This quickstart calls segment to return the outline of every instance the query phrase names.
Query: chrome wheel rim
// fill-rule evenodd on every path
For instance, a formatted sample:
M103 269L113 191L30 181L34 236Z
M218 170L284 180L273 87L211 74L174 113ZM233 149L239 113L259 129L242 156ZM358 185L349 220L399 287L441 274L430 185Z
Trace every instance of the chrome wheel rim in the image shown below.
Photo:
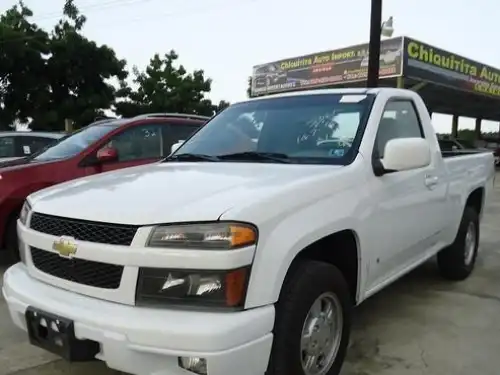
M307 315L303 326L301 338L301 361L303 370L305 375L324 375L329 371L335 360L339 348L342 335L343 317L341 304L337 296L334 293L328 292L319 296L312 305Z
M474 223L470 222L467 228L466 236L465 237L464 262L467 266L471 264L474 258L474 256L476 249L476 227Z

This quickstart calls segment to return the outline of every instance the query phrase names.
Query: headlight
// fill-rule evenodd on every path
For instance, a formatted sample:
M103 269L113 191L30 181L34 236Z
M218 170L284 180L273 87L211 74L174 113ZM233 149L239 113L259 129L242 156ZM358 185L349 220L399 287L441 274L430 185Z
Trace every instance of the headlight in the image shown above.
M148 241L147 246L152 247L175 248L201 249L218 250L227 250L252 245L257 242L257 231L255 227L249 224L239 223L232 223L218 222L220 223L200 224L168 225L155 227Z
M179 270L152 268L140 268L136 293L136 304L144 306L169 306L176 305L235 309L243 307L248 283L249 267L226 271L190 270Z
M26 225L27 219L29 214L31 210L31 206L29 204L27 200L26 200L23 205L22 207L19 215L19 219L23 225Z

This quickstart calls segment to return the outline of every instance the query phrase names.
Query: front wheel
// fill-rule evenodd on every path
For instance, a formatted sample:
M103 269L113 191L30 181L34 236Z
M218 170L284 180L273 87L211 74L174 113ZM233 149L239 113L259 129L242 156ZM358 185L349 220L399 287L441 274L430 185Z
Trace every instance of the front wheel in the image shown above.
M303 261L288 275L276 307L276 317L274 331L274 340L267 375L335 375L339 374L344 361L349 341L352 305L348 286L342 274L335 266L321 262L313 261Z
M479 220L479 216L475 209L471 207L466 207L464 211L455 241L449 246L439 252L437 258L439 270L442 276L448 279L458 281L466 279L473 271L478 253L480 233Z

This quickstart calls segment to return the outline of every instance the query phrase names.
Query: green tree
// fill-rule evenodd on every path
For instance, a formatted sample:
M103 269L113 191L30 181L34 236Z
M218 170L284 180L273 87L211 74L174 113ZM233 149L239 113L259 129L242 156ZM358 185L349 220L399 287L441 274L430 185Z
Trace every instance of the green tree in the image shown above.
M472 142L476 140L476 135L475 130L471 129L462 129L458 131L457 138L463 140Z
M72 0L66 0L63 10L64 17L57 24L51 34L50 47L51 55L47 62L47 70L51 86L50 103L44 109L46 113L39 113L37 117L45 118L43 122L51 127L57 126L61 127L65 118L73 119L77 127L90 123L97 116L102 116L105 109L109 109L114 102L118 90L108 81L113 78L123 81L128 75L125 60L118 59L113 49L105 45L98 46L95 42L84 37L81 33L86 21L86 17L80 13ZM52 120L56 118L56 124Z
M46 77L45 61L44 56L49 55L49 35L35 24L28 21L33 15L32 11L21 2L0 15L0 130L6 130L18 119L24 122L32 115L34 110L45 101L48 90L48 83Z
M247 95L249 98L253 95L251 95L253 79L252 76L249 76L248 79Z
M230 104L229 102L222 100L221 100L218 105L216 105L214 109L216 114L228 107Z
M127 77L126 62L117 58L114 51L106 45L100 46L84 37L81 32L86 20L71 0L66 0L63 9L63 17L49 34L28 20L33 16L33 12L21 2L0 16L0 127L5 127L17 119L24 120L32 118L31 129L64 130L64 118L73 119L77 127L88 123L108 109L115 100L116 90L108 81L113 78L123 80Z
M206 96L211 90L211 79L205 77L203 70L196 70L191 73L187 72L183 65L177 65L179 54L172 50L163 56L156 54L152 57L149 64L143 72L136 67L133 68L134 78L132 88L122 82L119 91L119 96L126 97L126 99L117 100L115 104L115 110L117 114L126 117L147 113L185 113L211 116L226 107L229 103L222 101L216 106Z

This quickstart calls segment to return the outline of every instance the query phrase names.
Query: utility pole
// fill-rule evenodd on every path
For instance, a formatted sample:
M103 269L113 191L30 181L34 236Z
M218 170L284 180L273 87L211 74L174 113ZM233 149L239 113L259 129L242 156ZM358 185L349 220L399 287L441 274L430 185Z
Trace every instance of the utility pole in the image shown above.
M371 0L370 30L369 51L369 60L367 76L367 87L373 88L378 87L380 63L381 36L382 18L382 0Z
M73 121L70 119L65 119L65 132L70 133L74 132L73 131Z

